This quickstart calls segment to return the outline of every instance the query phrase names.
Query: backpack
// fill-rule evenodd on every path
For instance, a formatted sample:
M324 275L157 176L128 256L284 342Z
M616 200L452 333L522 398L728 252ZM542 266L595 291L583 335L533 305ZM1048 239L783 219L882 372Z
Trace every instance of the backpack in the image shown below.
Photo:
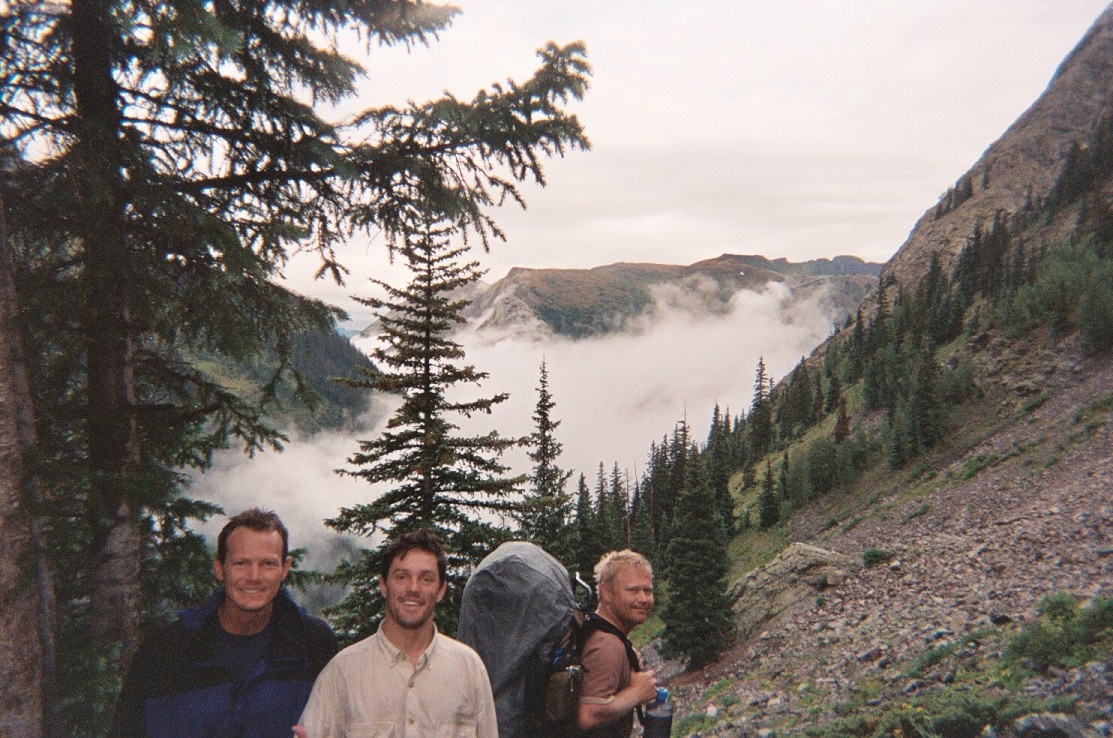
M558 738L571 734L574 727L583 673L580 658L589 608L588 602L576 603L568 573L556 559L535 544L517 541L504 543L482 560L469 578L462 595L458 639L473 648L485 663L494 696L500 738Z

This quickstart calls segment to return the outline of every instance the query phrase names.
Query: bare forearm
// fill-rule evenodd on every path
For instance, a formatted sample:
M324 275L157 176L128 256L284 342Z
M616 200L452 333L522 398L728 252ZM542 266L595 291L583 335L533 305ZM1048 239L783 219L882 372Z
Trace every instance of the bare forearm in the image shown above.
M581 703L578 708L577 719L577 727L582 730L587 730L616 721L633 711L640 703L636 689L631 686L615 694L610 701L597 703Z

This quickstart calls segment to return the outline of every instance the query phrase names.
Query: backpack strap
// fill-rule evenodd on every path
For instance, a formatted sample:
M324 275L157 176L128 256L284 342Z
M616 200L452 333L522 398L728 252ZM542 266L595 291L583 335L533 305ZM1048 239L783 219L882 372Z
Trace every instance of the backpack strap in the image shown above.
M638 672L642 671L640 656L627 636L616 626L593 611L585 621L581 630L581 649L591 631L598 630L618 637L624 646L632 672ZM638 704L636 711L639 720L643 725L645 721L642 707Z
M609 621L594 612L586 618L581 630L582 640L586 642L587 637L592 630L598 630L618 637L624 645L629 663L632 671L641 671L640 657L625 633Z

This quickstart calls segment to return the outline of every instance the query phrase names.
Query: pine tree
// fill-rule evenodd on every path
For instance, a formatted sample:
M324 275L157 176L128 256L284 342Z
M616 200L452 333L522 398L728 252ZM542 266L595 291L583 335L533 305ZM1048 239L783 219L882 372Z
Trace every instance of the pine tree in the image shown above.
M856 311L853 328L850 340L850 374L844 378L849 384L861 377L868 354L868 348L866 344L866 333L860 306Z
M718 536L707 535L707 531L720 527L713 496L707 485L699 454L693 446L686 455L687 465L684 488L679 492L672 536L665 550L668 572L667 589L669 597L661 616L665 623L666 654L671 657L687 655L689 670L697 669L714 661L733 639L733 622L726 580L729 564L725 540Z
M816 370L814 377L815 384L813 398L813 403L809 427L821 421L824 416L824 409L826 401L823 390L823 375L822 371Z
M813 385L810 372L803 357L789 376L787 382L781 403L775 414L776 422L779 426L781 437L785 439L795 438L801 432L812 424L814 409Z
M749 433L749 458L756 461L765 455L770 449L772 441L772 410L767 387L770 378L766 373L763 357L759 357L754 384L754 392L750 411L747 420L747 426Z
M660 509L660 528L658 532L658 542L660 546L670 540L672 535L672 525L676 512L677 496L684 486L689 454L689 429L686 422L682 420L675 425L672 436L667 441L664 451L665 472L663 476L663 484L657 487L657 503ZM667 560L663 563L667 567Z
M656 557L656 547L654 543L650 519L650 506L647 498L642 492L642 486L637 484L631 508L631 521L630 548L644 555L652 562Z
M876 303L874 316L865 332L865 347L866 357L871 357L878 350L889 341L889 299L887 295L887 289L892 280L882 273L878 278Z
M767 463L761 491L758 502L759 510L759 527L763 530L771 528L780 521L780 504L777 496L771 468L771 464Z
M935 359L933 347L929 341L912 353L911 369L904 401L905 424L907 436L907 446L909 458L920 455L942 438L946 429L946 410L938 389L938 377L939 369Z
M840 398L838 405L838 414L833 434L833 439L837 445L846 440L850 434L850 425L847 413L844 399Z
M611 532L613 547L616 550L629 547L629 533L630 521L629 498L626 482L621 472L617 462L615 462L610 476L609 493L611 498L610 507L613 518L611 522Z
M716 507L723 525L723 535L727 541L734 534L734 504L730 494L729 483L733 469L730 464L730 447L729 420L721 415L718 403L714 408L707 444L702 454L704 458L708 477L708 482L716 501Z
M667 491L669 472L669 449L667 437L663 437L660 444L651 443L646 480L643 489L649 509L650 525L655 547L659 549L664 544L663 537L664 522L663 505L668 499Z
M459 262L467 247L451 247L446 230L433 227L409 237L402 251L413 280L402 290L374 279L386 292L387 298L361 298L361 302L379 311L381 344L373 353L378 368L364 371L359 386L400 395L401 403L379 437L362 441L343 473L376 485L374 501L342 509L328 524L339 532L368 536L379 532L388 538L420 528L437 533L449 557L449 595L437 612L439 626L447 633L454 633L459 596L469 568L510 534L492 520L491 515L505 515L514 508L510 498L522 480L506 476L507 468L498 461L502 453L526 440L504 438L494 431L478 436L460 436L454 418L490 413L492 407L508 398L505 394L473 400L453 399L465 385L479 384L487 375L461 363L465 353L449 334L462 320L461 311L468 301L451 296L482 277L477 262ZM352 591L330 614L339 632L358 638L372 633L381 617L381 600L376 586L381 550L365 550L359 560L341 563L334 576Z
M842 400L841 393L841 383L838 376L838 372L834 372L829 375L829 384L824 406L824 414L829 414L835 411Z
M591 493L586 481L585 475L581 473L578 478L577 487L577 501L572 533L574 552L569 568L579 573L582 578L593 583L594 579L594 568L603 552L596 519L592 503Z
M531 491L523 496L522 507L515 515L525 538L537 544L563 562L569 561L572 554L568 532L573 506L572 496L566 489L567 481L573 472L563 470L557 463L563 447L553 434L561 422L552 416L555 403L548 388L547 364L543 361L540 368L538 399L533 417L535 429L530 438L529 456L534 464L531 479Z
M787 449L782 456L782 463L779 469L777 487L777 494L781 500L790 501L790 485L789 481L790 463L789 453Z
M746 418L741 412L735 419L730 429L730 457L734 468L743 470L744 480L743 487L749 486L752 481L752 462L747 441L748 432Z
M592 493L594 504L593 512L598 540L598 544L603 551L614 550L615 537L614 518L612 507L613 498L607 492L606 476L604 464L600 462L597 468L596 480Z

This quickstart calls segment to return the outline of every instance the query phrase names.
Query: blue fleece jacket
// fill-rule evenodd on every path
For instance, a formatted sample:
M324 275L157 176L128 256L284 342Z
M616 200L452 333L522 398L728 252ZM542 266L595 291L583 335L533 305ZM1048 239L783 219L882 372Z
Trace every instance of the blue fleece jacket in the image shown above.
M223 589L201 607L181 611L177 622L146 637L134 658L120 696L110 736L124 738L288 738L306 702L317 674L337 651L336 639L325 621L309 616L282 590L276 598L270 624L271 635L264 655L245 679L238 681L214 658L213 642L219 627L216 611L224 596Z

